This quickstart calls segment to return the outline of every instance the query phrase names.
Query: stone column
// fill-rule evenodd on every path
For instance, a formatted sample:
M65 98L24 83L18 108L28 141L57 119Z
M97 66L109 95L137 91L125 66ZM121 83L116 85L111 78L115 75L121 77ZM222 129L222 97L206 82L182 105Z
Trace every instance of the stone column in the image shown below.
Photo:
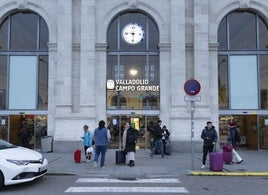
M49 85L48 92L48 121L48 129L48 135L50 135L54 136L55 132L55 120L56 100L56 96L57 92L56 85L56 79L57 55L57 44L55 43L48 43L49 58L48 67L48 87Z
M171 130L174 147L179 148L183 148L178 142L184 141L188 139L188 131L184 129L188 124L186 118L191 116L185 112L186 105L184 101L184 97L185 93L183 88L186 78L186 68L185 37L186 39L185 30L185 1L171 0L170 8L171 16L170 20L171 26L170 34L171 38L171 64L170 73L171 81L170 92L171 102L169 115L170 121L170 125L169 129Z
M96 74L98 74L98 80L96 80L96 88L97 90L95 92L96 100L95 105L96 103L96 122L98 122L100 120L106 120L106 75L107 69L106 64L107 60L107 53L106 55L107 49L107 43L97 43L96 46Z
M203 100L199 103L205 105L203 104L208 105L209 101L209 90L210 92L209 85L210 76L209 65L209 58L208 37L209 31L208 22L208 0L195 0L194 3L194 77L200 82L201 86L201 90L200 94Z
M57 38L58 36L58 43L57 47L58 49L56 73L56 91L57 89L56 98L56 112L60 115L67 113L71 113L72 109L72 0L58 0L57 7L56 6L58 19L57 21L58 27Z
M80 113L90 115L95 117L95 100L96 96L95 89L97 83L98 85L99 77L96 81L95 70L96 65L95 52L95 0L81 0L81 52L80 85ZM98 75L106 74L103 72ZM105 97L101 97L101 99L104 98Z

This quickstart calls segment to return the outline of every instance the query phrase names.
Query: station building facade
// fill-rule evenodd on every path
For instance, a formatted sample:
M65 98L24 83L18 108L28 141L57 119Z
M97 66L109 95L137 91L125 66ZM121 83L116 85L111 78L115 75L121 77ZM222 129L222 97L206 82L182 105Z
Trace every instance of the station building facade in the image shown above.
M189 151L193 139L195 149L200 151L202 142L200 135L207 121L212 121L218 132L220 143L225 143L230 120L235 122L239 128L242 139L242 146L248 149L261 150L268 149L268 29L268 7L265 0L227 0L223 1L205 0L43 0L1 0L0 5L0 110L1 123L0 138L15 144L21 144L21 129L26 128L29 132L29 147L40 150L42 139L46 136L53 136L53 150L58 151L68 151L78 147L81 141L83 124L88 124L92 132L98 126L98 120L105 120L112 134L110 148L120 148L124 123L129 120L140 132L138 148L149 148L149 142L144 135L160 118L170 131L174 151ZM187 96L184 90L184 83L191 79L197 80L201 86L200 93L193 97Z

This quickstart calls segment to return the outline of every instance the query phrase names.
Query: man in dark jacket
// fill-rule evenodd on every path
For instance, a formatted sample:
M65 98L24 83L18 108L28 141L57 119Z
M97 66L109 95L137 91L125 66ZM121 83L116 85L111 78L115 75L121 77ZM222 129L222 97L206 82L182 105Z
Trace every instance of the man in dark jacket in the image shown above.
M150 157L153 158L153 154L154 156L156 150L160 149L161 154L163 159L164 157L165 159L163 148L162 138L163 134L163 128L162 130L161 125L162 121L160 120L158 120L156 125L154 126L153 131L153 147L151 152Z
M204 141L203 146L203 162L201 168L202 169L206 168L205 167L206 158L208 153L212 152L215 144L216 144L218 138L217 133L214 126L213 126L211 121L209 121L208 120L207 125L203 130L201 136L201 137Z

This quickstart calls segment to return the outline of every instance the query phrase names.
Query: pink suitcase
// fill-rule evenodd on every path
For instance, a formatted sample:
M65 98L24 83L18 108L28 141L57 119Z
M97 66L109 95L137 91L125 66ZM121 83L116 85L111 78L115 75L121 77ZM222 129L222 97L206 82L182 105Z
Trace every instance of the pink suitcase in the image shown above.
M220 152L212 152L209 154L210 160L210 170L215 171L222 171L223 169L223 154Z
M224 144L222 148L223 152L223 162L225 162L227 164L231 164L232 162L232 157L233 159L232 154L232 152L233 148L231 144L225 144L225 146Z

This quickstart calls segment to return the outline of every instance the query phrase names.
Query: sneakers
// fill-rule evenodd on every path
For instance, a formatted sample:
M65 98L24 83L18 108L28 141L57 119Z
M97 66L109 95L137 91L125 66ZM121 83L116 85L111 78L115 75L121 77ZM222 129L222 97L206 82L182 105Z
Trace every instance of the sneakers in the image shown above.
M202 165L201 167L202 171L205 167L205 165Z
M92 161L90 159L86 159L85 162L88 163Z
M104 164L101 168L101 169L105 169L106 166Z
M94 161L94 168L98 168L96 167L98 166L96 161Z
M236 163L237 164L239 164L243 162L243 158L242 160Z

